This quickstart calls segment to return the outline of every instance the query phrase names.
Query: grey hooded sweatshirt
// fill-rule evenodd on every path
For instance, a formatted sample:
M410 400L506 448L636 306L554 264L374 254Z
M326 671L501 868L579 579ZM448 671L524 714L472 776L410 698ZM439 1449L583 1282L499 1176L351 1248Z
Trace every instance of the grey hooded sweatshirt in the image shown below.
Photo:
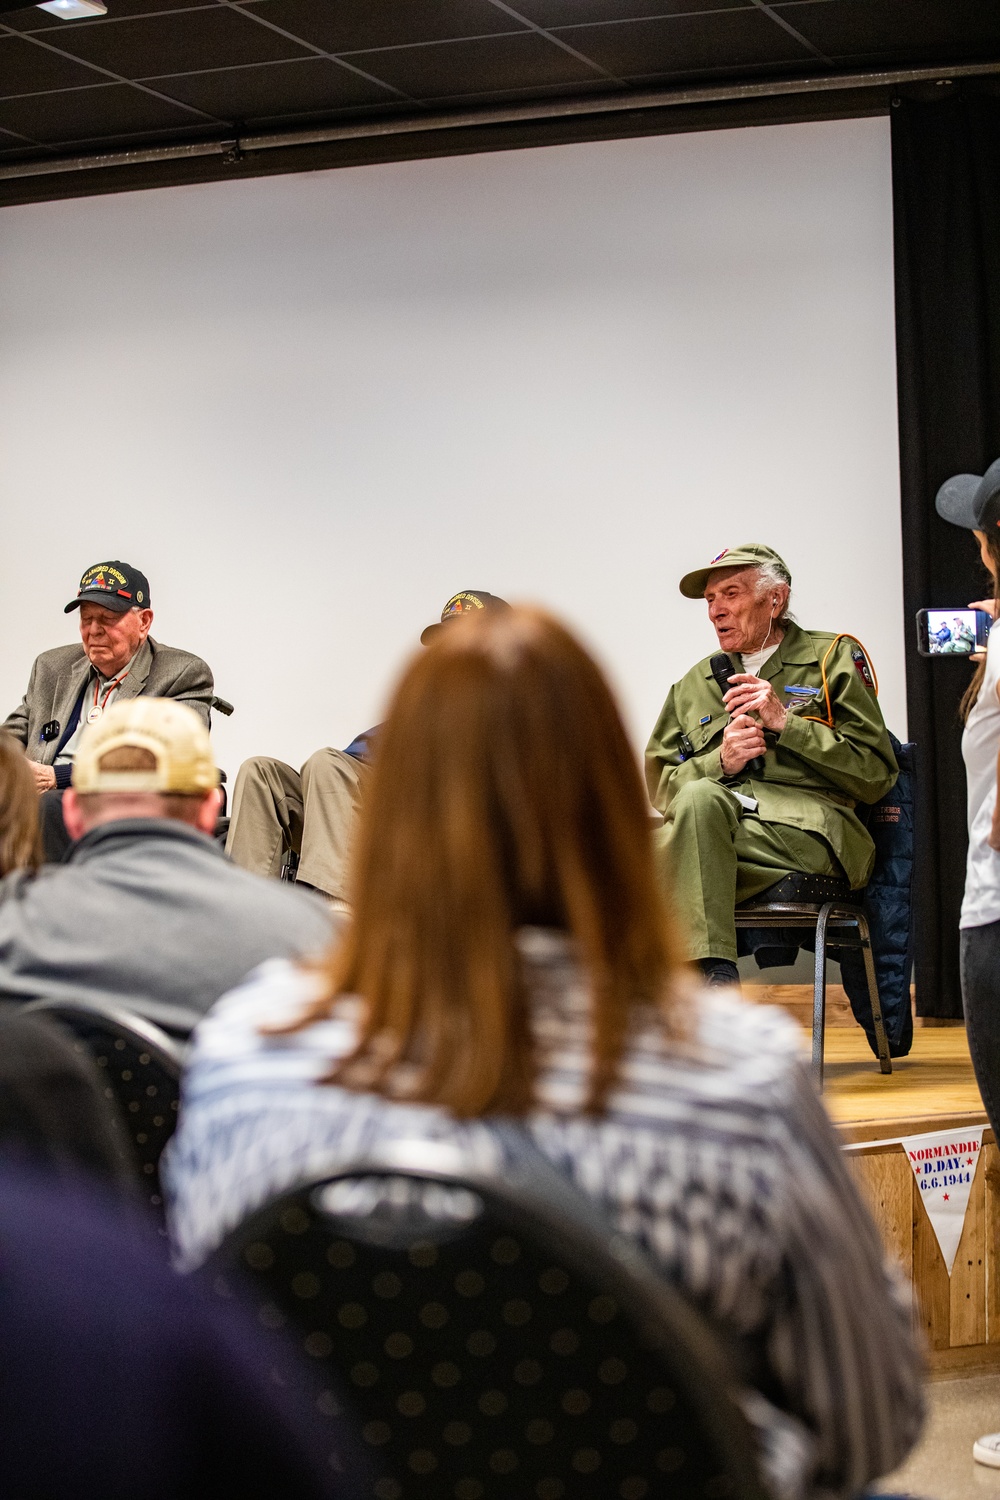
M0 998L52 998L121 1006L177 1033L187 1034L214 1002L267 958L316 956L331 944L336 921L320 897L234 867L214 841L189 826L171 819L125 819L95 827L74 845L60 865L46 865L36 873L17 871L0 881Z

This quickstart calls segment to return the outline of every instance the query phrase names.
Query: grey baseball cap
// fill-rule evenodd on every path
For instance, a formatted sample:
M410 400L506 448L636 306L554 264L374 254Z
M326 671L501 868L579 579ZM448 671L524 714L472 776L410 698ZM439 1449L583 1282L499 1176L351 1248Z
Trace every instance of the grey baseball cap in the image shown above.
M972 530L984 531L1000 521L1000 457L989 466L984 475L960 474L947 480L938 490L935 502L937 513L948 522Z

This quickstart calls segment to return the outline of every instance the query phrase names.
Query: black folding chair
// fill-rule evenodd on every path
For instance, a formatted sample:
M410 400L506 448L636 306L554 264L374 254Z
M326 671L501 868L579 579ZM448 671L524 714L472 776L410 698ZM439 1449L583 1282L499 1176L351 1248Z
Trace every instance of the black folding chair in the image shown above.
M812 1044L812 1067L819 1086L823 1084L826 1005L826 957L828 943L841 948L858 948L862 951L873 1019L880 1070L884 1075L893 1072L879 997L868 922L858 892L852 892L845 878L795 872L788 875L759 895L738 905L735 912L736 929L810 929L815 931Z
M224 846L229 829L227 776L225 771L220 769L220 785L222 793L220 812L215 831L215 838ZM234 705L218 696L213 696L210 701L210 709L226 717L232 716L234 710Z
M209 1263L205 1273L219 1295L231 1295L241 1281L264 1324L288 1327L311 1360L328 1369L330 1412L337 1411L336 1391L348 1389L361 1434L381 1471L363 1493L379 1500L515 1500L764 1500L751 1433L734 1396L733 1378L713 1335L627 1240L610 1231L596 1211L544 1162L491 1175L470 1169L461 1152L443 1143L403 1142L284 1195L244 1222Z
M179 1106L182 1048L156 1025L123 1009L52 999L39 999L24 1006L25 1013L42 1012L72 1031L78 1050L90 1057L103 1074L105 1096L116 1104L134 1149L143 1196L162 1222L164 1209L159 1174L159 1159L175 1128Z

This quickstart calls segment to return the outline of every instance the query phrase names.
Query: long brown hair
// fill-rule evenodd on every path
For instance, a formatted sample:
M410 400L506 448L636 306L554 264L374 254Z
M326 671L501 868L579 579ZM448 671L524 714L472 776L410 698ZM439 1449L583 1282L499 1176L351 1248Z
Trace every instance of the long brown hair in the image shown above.
M20 868L38 868L42 861L42 855L37 790L21 745L8 732L0 731L0 877Z
M592 992L590 1110L599 1112L613 1083L636 1006L659 1006L667 1029L682 1030L674 982L683 959L654 880L648 808L640 774L608 685L587 652L562 625L539 609L518 608L453 624L411 662L398 685L380 738L356 844L351 883L353 918L342 942L323 964L324 994L290 1030L329 1016L345 993L362 997L357 1044L326 1081L447 1107L455 1116L526 1112L533 1103L537 1068L532 1028L515 935L524 924L564 929L572 938Z
M986 570L991 579L993 600L998 599L998 579L1000 579L1000 528L992 526L984 533L986 549L989 555L991 565ZM974 675L961 700L959 707L960 720L964 724L976 703L980 693L985 673L986 664L985 659L978 663Z

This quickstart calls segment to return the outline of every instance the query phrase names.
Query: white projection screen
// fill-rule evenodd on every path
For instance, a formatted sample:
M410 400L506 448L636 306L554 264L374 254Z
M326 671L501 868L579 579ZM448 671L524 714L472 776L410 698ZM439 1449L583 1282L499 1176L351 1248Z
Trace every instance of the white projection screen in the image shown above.
M0 706L16 705L37 652L75 638L75 619L61 612L86 564L121 556L149 574L158 639L203 654L237 714L215 724L216 751L231 780L244 756L267 752L297 764L321 744L344 745L377 719L399 665L452 592L471 587L548 605L576 626L612 674L638 751L672 681L714 645L703 607L678 596L678 575L738 541L765 540L780 549L793 570L796 614L806 626L856 632L875 657L889 726L905 732L888 121L868 119L570 145L115 195L0 209L0 469L4 547Z

